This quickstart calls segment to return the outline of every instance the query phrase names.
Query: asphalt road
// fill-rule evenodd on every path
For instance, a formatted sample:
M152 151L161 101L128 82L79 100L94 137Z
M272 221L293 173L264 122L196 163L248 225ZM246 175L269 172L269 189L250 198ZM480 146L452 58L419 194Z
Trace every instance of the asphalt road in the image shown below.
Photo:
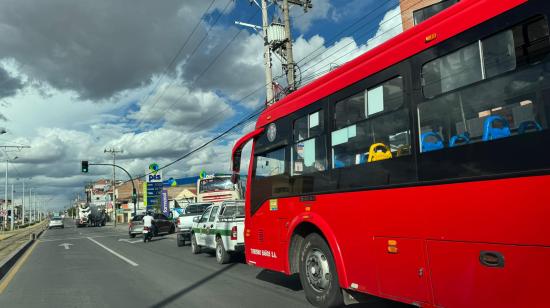
M177 247L173 235L156 238L151 243L143 243L142 238L129 239L123 228L115 229L111 226L96 228L75 228L70 220L65 220L65 229L55 229L46 231L31 253L0 296L0 307L217 307L311 307L306 301L297 276L290 277L248 266L241 257L226 266L217 264L214 256L208 253L192 255L189 246ZM355 305L349 307L403 308L408 306L375 298L369 305Z

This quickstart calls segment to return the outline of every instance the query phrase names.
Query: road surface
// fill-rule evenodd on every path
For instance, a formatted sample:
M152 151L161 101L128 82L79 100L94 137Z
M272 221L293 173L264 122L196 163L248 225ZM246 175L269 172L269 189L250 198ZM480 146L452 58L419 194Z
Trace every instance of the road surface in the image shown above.
M131 240L123 228L115 229L111 226L96 228L75 228L71 221L65 220L65 229L47 230L34 247L8 284L4 283L5 289L0 289L0 307L202 307L311 307L306 301L298 279L248 266L241 259L227 265L218 265L213 255L207 253L192 255L189 246L177 247L173 235L157 238L149 243L143 243L140 237ZM396 308L410 307L404 305L375 298L370 305L355 305L351 307Z

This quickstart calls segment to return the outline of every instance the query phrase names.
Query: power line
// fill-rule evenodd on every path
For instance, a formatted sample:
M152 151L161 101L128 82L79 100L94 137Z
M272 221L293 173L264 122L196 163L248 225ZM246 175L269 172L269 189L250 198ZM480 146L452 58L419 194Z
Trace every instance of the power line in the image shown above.
M258 111L253 113L227 130L197 148L187 153L181 157L160 168L164 169L182 160L199 151L203 149L214 142L224 137L224 136L228 136L230 132L239 127L245 124L263 111L263 107ZM251 96L258 91L262 89L266 85L264 85L241 99L241 101ZM393 28L379 35L372 38L371 39L379 37L393 30L396 27L391 27ZM388 20L381 23L377 24L377 27L396 17L394 16ZM324 74L326 72L318 72L312 76ZM411 7L416 4L422 2L420 1L416 2ZM331 49L326 49L322 54L326 52ZM307 56L299 61L300 62L304 60ZM308 63L313 60L313 58L309 61L305 63ZM339 48L337 52L341 50L343 48ZM344 56L337 58L336 60L340 59ZM336 53L332 53L329 57L335 54ZM283 77L285 75L282 75L277 78ZM319 56L319 53L314 59ZM385 11L384 14L388 14ZM353 31L354 34L357 31ZM233 38L230 43L234 40ZM218 115L222 113L220 112ZM139 178L143 176L137 177Z
M192 58L209 35L214 26L215 26L228 8L233 0L229 0L223 10L219 13L214 21L209 27L207 31L200 41L196 46L191 53L187 58L188 60ZM178 81L177 78L168 83L170 84L166 86L165 86L163 90L158 94L156 99L150 108L152 108L156 106L156 105L160 100L163 96L166 91ZM141 104L143 105L141 106L145 106L145 102ZM138 122L141 124L143 121Z
M215 57L197 76L192 82L192 85L202 78L205 74L212 67L234 42L238 36L242 33L243 29L241 29L235 34ZM228 106L224 108L222 112L219 112L212 116L206 119L201 119L201 122L197 125L191 128L190 130L193 131L201 127L203 123L207 123L212 119L221 115L229 108L229 104ZM254 14L250 15L246 22L251 21L258 13L260 11L256 10ZM167 109L170 109L184 96L182 95L175 100ZM157 120L154 125L158 124L160 120Z
M218 53L214 60L210 62L208 66L203 70L193 82L193 83L197 81L204 76L204 75L221 56L234 41L242 31L242 28L229 42L223 49L220 53ZM331 38L334 38L352 27L377 10L393 0L387 0L387 1L373 10L357 19L351 24ZM220 112L212 116L207 119L202 121L202 123L208 123L209 120L216 118L223 114L228 110L229 106L227 106ZM165 88L163 91L157 98L157 99L153 105L153 107L156 105L164 93L169 87L173 85L175 81ZM244 100L251 96L267 85L263 85L262 87L254 91L240 100ZM297 64L302 62L310 55L314 53L322 47L319 47L307 56L298 61ZM195 54L194 53L202 43L206 37L206 35L197 46L191 56ZM172 103L168 109L172 108L182 96L181 96ZM284 77L284 73L274 78L274 81ZM330 49L327 49L310 60L310 61L316 58L325 52L326 52ZM248 18L247 22L254 18L258 11L256 13ZM201 123L191 129L194 130L201 127ZM157 124L163 119L158 119L153 125ZM207 33L212 29L212 25ZM219 20L217 18L214 24ZM228 6L227 4L224 11ZM222 15L220 14L218 17Z
M212 0L195 25L192 31L186 39L175 55L163 71L160 77L157 81L152 91L148 92L145 98L144 103L151 97L152 93L154 93L159 86L161 81L170 69L176 62L195 33L199 27L204 16L209 12L216 0ZM137 126L142 123L140 121Z

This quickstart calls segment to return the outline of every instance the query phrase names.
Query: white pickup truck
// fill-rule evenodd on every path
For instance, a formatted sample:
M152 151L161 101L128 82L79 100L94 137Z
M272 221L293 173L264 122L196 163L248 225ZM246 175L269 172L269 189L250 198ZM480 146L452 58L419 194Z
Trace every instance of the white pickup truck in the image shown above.
M215 249L217 262L221 264L229 262L231 253L238 252L244 252L244 201L225 201L221 203L215 203L206 209L202 216L194 219L191 237L191 247L194 254L200 253L203 248Z
M181 213L177 218L176 223L176 241L178 247L185 246L185 242L188 241L189 242L191 238L191 232L193 224L193 219L196 217L200 217L208 207L213 204L209 202L204 202L202 203L190 203L183 207Z

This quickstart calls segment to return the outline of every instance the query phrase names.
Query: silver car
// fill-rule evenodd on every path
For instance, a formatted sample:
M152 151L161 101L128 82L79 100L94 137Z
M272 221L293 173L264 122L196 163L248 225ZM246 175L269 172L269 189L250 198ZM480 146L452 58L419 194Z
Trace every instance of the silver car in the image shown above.
M48 227L48 229L55 228L64 228L64 226L63 219L60 217L52 217L49 222Z
M138 234L142 234L143 230L143 219L144 215L137 215L132 218L132 219L129 224L129 234L130 238L134 238Z

